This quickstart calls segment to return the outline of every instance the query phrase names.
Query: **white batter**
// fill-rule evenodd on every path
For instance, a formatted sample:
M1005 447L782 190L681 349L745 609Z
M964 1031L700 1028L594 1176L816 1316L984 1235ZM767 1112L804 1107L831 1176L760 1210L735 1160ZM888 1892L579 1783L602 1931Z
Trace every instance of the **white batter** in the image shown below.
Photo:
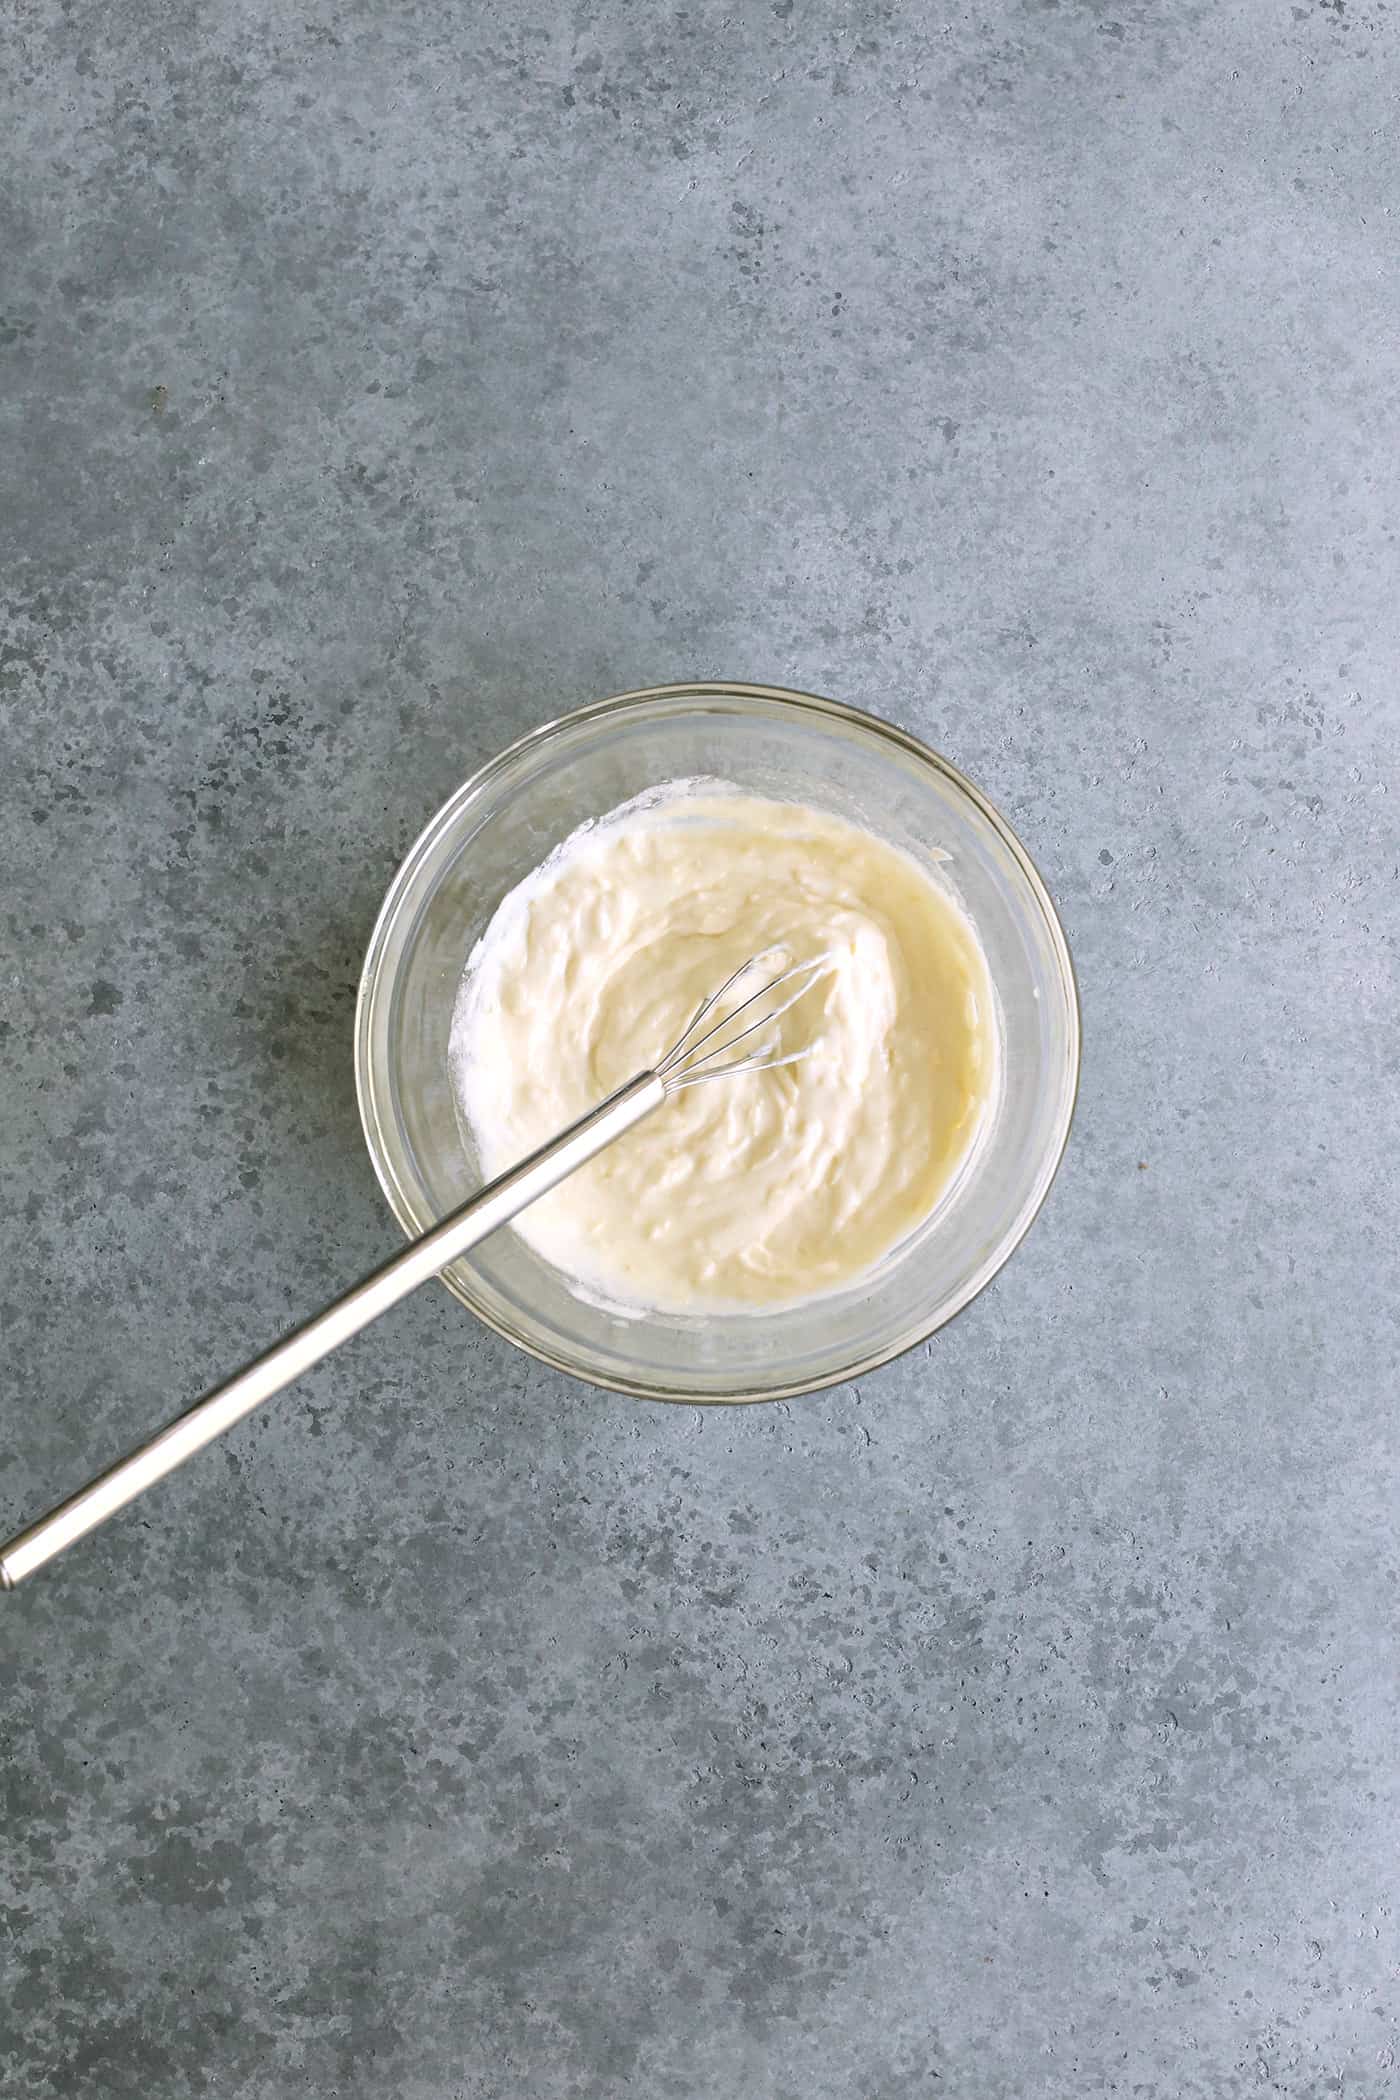
M793 1066L692 1087L668 1103L516 1221L515 1230L589 1297L634 1310L765 1309L837 1290L855 1281L928 1218L967 1158L990 1112L998 1080L999 1042L988 965L969 922L948 891L900 850L831 815L698 782L675 784L576 833L501 904L469 962L455 1012L451 1055L457 1100L489 1177L505 1169L663 1054L707 997L750 955L780 943L795 961L830 953L837 963L780 1022L782 1049L812 1048Z

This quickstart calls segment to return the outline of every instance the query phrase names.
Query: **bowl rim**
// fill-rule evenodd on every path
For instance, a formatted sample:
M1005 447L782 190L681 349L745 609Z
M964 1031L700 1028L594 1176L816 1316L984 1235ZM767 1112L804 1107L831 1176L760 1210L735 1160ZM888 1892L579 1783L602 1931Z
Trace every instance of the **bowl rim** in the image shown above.
M1038 867L1006 819L961 770L922 740L873 713L800 689L712 680L631 689L558 715L520 736L471 774L431 816L399 862L374 922L361 971L354 1020L355 1088L361 1128L377 1181L400 1230L411 1240L423 1231L383 1145L371 1079L371 1021L387 943L408 887L438 838L497 778L527 754L584 725L681 701L737 699L767 703L777 711L811 715L872 734L939 774L972 803L1011 854L1046 925L1067 1005L1069 1082L1056 1137L1009 1229L934 1319L923 1318L891 1342L813 1380L800 1379L756 1390L709 1394L680 1393L643 1379L601 1375L525 1335L493 1315L448 1272L436 1278L483 1325L535 1360L604 1391L665 1404L719 1406L787 1400L858 1380L929 1341L972 1303L1018 1251L1043 1208L1064 1157L1078 1102L1082 1065L1082 1014L1077 974L1060 918Z

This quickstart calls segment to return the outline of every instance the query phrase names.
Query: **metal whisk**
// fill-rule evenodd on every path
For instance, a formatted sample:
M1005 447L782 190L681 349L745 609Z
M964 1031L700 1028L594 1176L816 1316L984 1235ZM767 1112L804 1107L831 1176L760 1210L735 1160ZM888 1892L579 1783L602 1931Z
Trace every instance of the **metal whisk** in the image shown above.
M696 1083L790 1065L807 1056L812 1045L783 1053L776 1024L818 980L836 967L826 954L770 972L787 950L770 949L744 963L700 1008L683 1034L652 1068L640 1072L577 1122L492 1182L408 1247L184 1411L150 1439L0 1546L0 1588L10 1590L333 1351L419 1286L553 1188L674 1094Z

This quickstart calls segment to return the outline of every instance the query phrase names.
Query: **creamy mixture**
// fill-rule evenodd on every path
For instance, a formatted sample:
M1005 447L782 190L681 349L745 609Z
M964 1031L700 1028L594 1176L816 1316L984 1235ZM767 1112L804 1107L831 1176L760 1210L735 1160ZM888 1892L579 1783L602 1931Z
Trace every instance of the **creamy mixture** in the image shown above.
M829 954L835 963L778 1023L782 1051L811 1048L796 1064L686 1089L515 1221L514 1229L590 1298L634 1310L764 1309L839 1289L858 1279L929 1216L969 1155L994 1100L1000 1049L988 966L971 925L949 891L901 850L834 816L697 782L675 784L575 833L501 904L467 966L453 1021L452 1056L456 1097L488 1176L502 1171L665 1052L707 997L751 954L778 945L796 961Z

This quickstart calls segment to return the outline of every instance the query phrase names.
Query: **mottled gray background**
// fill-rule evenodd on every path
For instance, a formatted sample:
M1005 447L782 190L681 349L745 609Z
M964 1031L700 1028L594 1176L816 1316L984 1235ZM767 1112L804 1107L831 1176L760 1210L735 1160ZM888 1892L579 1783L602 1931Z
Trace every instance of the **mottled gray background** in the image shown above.
M396 857L454 784L524 727L611 689L705 674L800 684L882 711L945 749L1011 814L1060 898L1082 975L1088 1051L1075 1141L1046 1215L1007 1274L925 1355L803 1404L711 1415L629 1404L542 1373L431 1291L4 1606L1 2093L38 2099L863 2100L1385 2095L1400 2089L1400 1694L1397 1683L1397 499L1400 495L1400 17L1381 0L758 5L320 0L11 0L0 66L3 696L0 1519L19 1521L395 1243L356 1126L349 1041L357 964Z

